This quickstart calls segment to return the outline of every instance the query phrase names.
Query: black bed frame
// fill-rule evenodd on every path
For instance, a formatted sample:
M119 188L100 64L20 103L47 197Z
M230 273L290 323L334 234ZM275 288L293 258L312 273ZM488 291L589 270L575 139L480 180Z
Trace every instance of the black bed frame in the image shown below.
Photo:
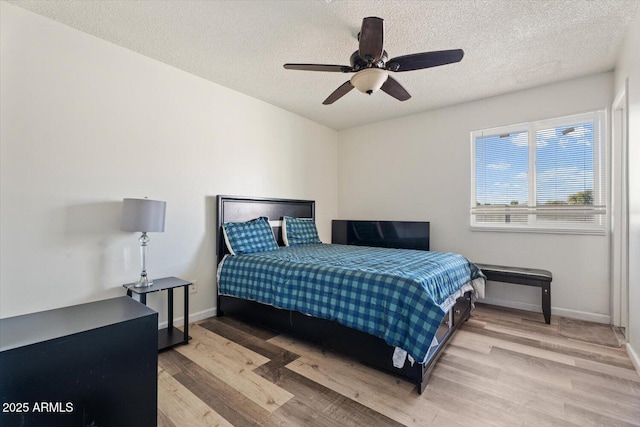
M229 315L258 324L262 326L299 337L321 345L325 349L336 351L355 358L366 364L406 379L417 385L418 392L422 393L435 364L454 333L471 312L471 303L470 292L462 296L445 318L436 335L440 344L430 353L428 361L424 365L406 362L402 369L395 368L392 363L394 348L378 337L344 326L336 322L309 316L296 311L279 309L272 306L238 298L217 294L217 316ZM315 219L315 201L305 200L262 198L217 195L217 254L219 263L228 252L221 229L222 223L246 221L261 216L267 216L272 221L280 221L283 216ZM281 226L271 224L279 245L283 246Z

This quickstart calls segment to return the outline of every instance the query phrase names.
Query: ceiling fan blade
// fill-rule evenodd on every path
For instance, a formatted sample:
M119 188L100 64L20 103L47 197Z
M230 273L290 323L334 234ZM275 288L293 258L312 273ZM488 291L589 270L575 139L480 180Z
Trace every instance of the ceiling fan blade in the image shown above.
M363 19L361 30L359 36L359 56L366 61L373 63L379 62L383 54L383 43L384 21L383 19L375 17L368 17Z
M355 87L349 82L351 81L346 81L346 82L336 89L323 103L324 105L328 105L333 103L339 99L353 89Z
M352 66L338 65L312 64L288 64L284 64L284 68L294 70L312 71L335 72L341 72L345 73L349 72L353 72Z
M401 101L405 101L411 98L411 95L395 80L390 75L380 89L385 92L391 96Z
M419 53L402 56L390 59L387 63L386 68L391 71L401 72L429 68L444 65L461 61L464 55L463 49L456 49L454 50L448 50Z

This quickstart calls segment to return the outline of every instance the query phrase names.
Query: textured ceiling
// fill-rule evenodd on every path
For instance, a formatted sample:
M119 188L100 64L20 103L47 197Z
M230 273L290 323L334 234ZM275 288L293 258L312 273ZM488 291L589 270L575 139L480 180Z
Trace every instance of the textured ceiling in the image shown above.
M640 9L639 0L535 0L357 1L353 0L243 1L90 1L24 1L8 0L13 4L222 85L262 100L335 129L342 129L581 76L612 70L629 24ZM358 47L357 35L363 17L378 16L385 20L385 49L391 57L426 51L462 48L466 56L460 63L429 69L393 74L413 97L402 103L380 91L370 96L354 90L332 105L321 105L324 99L352 74L284 70L282 66L285 62L304 63L349 64L349 57Z

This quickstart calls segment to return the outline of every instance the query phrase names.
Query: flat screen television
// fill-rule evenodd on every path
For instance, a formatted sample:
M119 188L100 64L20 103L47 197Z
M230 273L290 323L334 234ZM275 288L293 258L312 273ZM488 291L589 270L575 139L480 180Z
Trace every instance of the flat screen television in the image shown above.
M332 243L339 244L408 249L429 250L430 222L406 221L378 221L356 220L332 220Z

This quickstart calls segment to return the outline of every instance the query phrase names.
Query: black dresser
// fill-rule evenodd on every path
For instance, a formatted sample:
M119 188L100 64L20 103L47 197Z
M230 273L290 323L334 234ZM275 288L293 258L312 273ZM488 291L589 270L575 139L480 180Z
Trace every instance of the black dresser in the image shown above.
M119 426L155 426L157 421L157 370L158 316L156 312L125 296L111 299L4 319L0 319L0 426L69 426L96 427Z

